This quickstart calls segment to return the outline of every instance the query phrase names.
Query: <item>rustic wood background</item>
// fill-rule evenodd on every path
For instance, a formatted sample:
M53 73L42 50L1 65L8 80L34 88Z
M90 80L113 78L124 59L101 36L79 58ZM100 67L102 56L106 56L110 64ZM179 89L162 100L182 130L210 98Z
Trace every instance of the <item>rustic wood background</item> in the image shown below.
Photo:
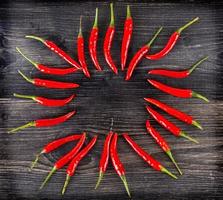
M222 80L223 72L223 1L212 2L190 1L129 1L119 1L114 3L116 31L111 53L116 63L120 67L120 48L126 11L126 5L130 3L134 22L134 29L128 61L137 50L141 46L147 42L157 28L161 25L165 28L152 48L153 53L162 48L171 33L190 19L199 16L200 22L192 26L183 33L181 38L172 52L162 60L156 61L144 60L138 67L131 81L127 82L123 80L125 73L120 72L117 77L110 71L104 60L102 48L104 35L109 22L109 2L80 1L5 1L0 4L0 135L0 199L108 199L128 199L127 195L121 181L110 164L99 189L95 192L94 188L98 175L98 164L104 139L110 127L111 118L115 119L113 129L119 133L128 132L143 148L149 152L165 166L177 175L176 170L168 158L146 132L144 123L147 118L151 119L152 123L170 143L174 156L184 173L178 180L174 180L165 175L155 171L146 165L130 148L121 137L118 146L119 155L126 169L127 178L133 199L223 199L223 176L222 172L223 162L223 150L222 146L223 132L223 84ZM26 55L38 62L54 66L68 66L65 62L38 42L24 38L25 35L32 34L52 40L77 59L76 42L80 15L83 15L83 35L87 39L93 23L96 6L99 7L99 25L100 29L98 51L99 59L105 71L99 73L95 71L89 56L86 43L86 55L92 78L88 79L81 74L74 74L64 77L59 77L42 74L21 57L15 50L16 46L20 47ZM100 135L96 146L86 158L81 162L75 175L72 179L64 198L60 194L65 178L65 169L58 171L42 191L37 190L41 183L57 159L71 148L71 143L51 154L42 156L38 165L31 173L28 168L35 155L44 145L53 140L74 133L79 133L86 130L90 138L96 134ZM146 112L143 97L154 97L178 108L195 117L205 127L202 131L184 124L162 113L191 135L199 140L200 144L194 144L182 138L176 138L157 124ZM195 61L209 54L209 59L194 71L189 78L182 80L176 80L158 77L153 78L177 87L190 88L210 98L210 104L196 99L179 99L165 94L151 87L146 81L148 70L161 67L173 69L186 69ZM64 114L77 108L78 114L65 123L51 128L30 128L13 135L8 135L7 131L15 127L36 119L54 117ZM81 87L75 90L58 90L38 88L24 81L18 74L18 69L31 77L39 77L65 81L73 81L79 83ZM15 93L39 95L54 98L63 98L75 93L79 96L67 106L60 108L45 108L29 100L18 99L11 96Z

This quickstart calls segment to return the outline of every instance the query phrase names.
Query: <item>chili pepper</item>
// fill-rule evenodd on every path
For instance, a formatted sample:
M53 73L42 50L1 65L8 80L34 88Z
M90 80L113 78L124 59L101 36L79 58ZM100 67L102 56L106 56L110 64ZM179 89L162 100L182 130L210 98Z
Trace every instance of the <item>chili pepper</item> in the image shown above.
M16 50L27 60L39 70L44 73L46 74L59 75L64 75L72 73L77 71L77 68L76 67L64 68L65 69L61 68L54 68L46 66L42 64L37 63L33 61L23 54L21 50L17 47L16 46Z
M171 35L168 41L165 46L162 50L155 54L150 55L146 55L146 58L152 60L157 60L162 58L168 54L173 48L178 40L182 31L184 30L194 23L200 19L197 17L195 18L180 28Z
M185 138L195 143L198 143L198 141L188 135L177 126L168 120L163 116L148 106L146 106L147 111L148 111L153 118L162 126L169 131L174 135L178 137L180 136Z
M168 144L166 140L161 136L159 132L152 127L148 119L146 122L146 126L148 133L150 133L153 138L154 138L157 143L163 150L168 156L174 164L181 175L182 175L182 173L178 165L172 155L172 153Z
M71 177L72 176L73 176L78 165L81 160L85 157L95 144L97 140L98 136L94 136L94 138L88 143L86 147L79 152L72 160L68 166L66 171L67 175L66 178L62 191L62 195L64 194L68 185L69 181Z
M72 58L65 52L54 43L53 41L47 40L44 39L36 36L30 35L28 35L24 37L29 38L37 40L41 42L46 46L52 51L54 52L70 64L78 69L81 69L81 66Z
M33 121L30 122L26 124L13 129L7 133L13 133L26 128L31 127L39 127L54 126L58 124L60 124L66 121L71 118L75 113L76 115L76 111L71 111L73 112L70 112L66 114L59 117L47 119L40 119Z
M95 187L95 189L97 189L100 183L107 168L109 157L110 144L113 134L113 133L114 132L110 131L105 140L103 150L102 152L100 161L99 166L99 177Z
M162 27L159 28L159 29L152 38L149 42L136 52L129 64L125 80L129 80L131 77L133 72L137 65L145 55L150 49L150 48L152 44L155 40L159 34L162 30Z
M43 97L34 96L30 95L23 95L15 93L13 94L15 97L22 98L31 99L44 106L53 107L63 106L67 104L73 100L76 96L75 94L74 94L67 98L63 99L50 99Z
M55 140L51 142L44 146L44 147L41 151L41 152L37 154L35 160L32 162L31 169L33 169L38 161L40 156L43 154L52 152L54 150L67 143L72 141L79 140L85 133L81 134L83 135L72 135L62 138Z
M75 147L69 152L64 156L63 156L56 162L51 170L48 174L43 183L41 184L40 189L42 189L49 180L54 173L58 170L60 169L72 160L78 153L82 147L84 143L86 138L86 134L84 133L79 141Z
M105 59L110 68L114 71L115 74L118 74L118 71L116 66L112 58L111 53L111 47L115 31L114 20L114 16L113 3L110 3L110 7L111 17L110 24L106 32L104 43L103 49L104 47L104 53Z
M155 87L160 90L164 92L173 96L179 97L182 98L189 98L194 97L199 98L205 101L205 102L209 102L209 100L205 97L198 93L193 91L190 89L182 89L171 87L169 86L154 80L151 80L147 79L148 82Z
M94 24L91 31L89 39L89 48L90 56L94 64L94 65L98 71L101 71L102 69L98 61L97 54L97 48L98 34L99 30L98 29L98 8L96 8L96 10Z
M133 28L133 20L131 16L130 7L131 6L127 5L127 14L124 26L124 31L122 40L121 55L121 66L122 70L124 70L127 58L128 51L131 39Z
M84 40L82 32L82 15L80 18L80 24L78 36L77 43L78 58L79 62L81 65L83 69L83 71L86 77L90 78L90 74L87 67L84 51Z
M162 102L152 98L144 98L146 101L154 105L163 110L167 113L184 122L188 124L193 125L202 130L203 129L201 125L196 121L194 120L192 116L188 115L185 113L176 109L177 108L174 108L164 103L162 103Z
M128 143L139 156L154 169L158 171L160 171L167 174L173 178L176 179L178 178L174 175L164 167L148 153L141 148L127 133L124 133L123 136Z
M118 134L116 133L114 133L113 139L112 139L110 147L110 154L113 166L114 166L114 168L121 179L122 180L126 190L129 197L131 197L130 191L129 190L128 185L125 174L125 169L122 162L120 161L117 151L117 146Z
M43 79L35 78L33 79L29 78L23 74L19 69L18 72L27 82L34 84L32 85L34 85L47 88L64 89L76 88L79 87L79 84L73 83L63 82L47 80Z
M205 57L203 58L192 65L190 69L185 70L181 71L177 71L161 69L154 69L149 71L148 74L151 74L164 76L174 78L185 78L189 76L194 70L196 67L206 60L207 60L208 57Z

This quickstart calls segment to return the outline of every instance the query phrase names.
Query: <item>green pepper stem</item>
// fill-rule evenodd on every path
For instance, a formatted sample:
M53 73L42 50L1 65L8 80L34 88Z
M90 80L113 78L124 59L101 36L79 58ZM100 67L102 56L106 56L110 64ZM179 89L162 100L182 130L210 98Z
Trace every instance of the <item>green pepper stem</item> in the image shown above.
M18 131L29 127L36 126L36 125L34 121L30 122L26 124L13 129L8 132L9 133L14 133Z
M82 34L82 16L80 16L79 29L78 37L83 37Z
M166 152L166 153L174 164L181 176L183 174L175 160L172 155L171 151L169 150L167 151Z
M186 132L181 131L179 135L193 142L198 144L199 142L195 139L185 133Z
M171 177L175 179L177 179L177 177L168 170L162 166L161 168L161 172L165 173Z
M97 189L100 184L101 181L103 177L104 173L100 170L98 179L96 184L95 189Z
M209 100L207 98L200 94L193 91L192 92L192 97L200 98L201 99L205 101L205 102L209 102Z
M193 125L200 129L201 130L203 130L202 126L196 121L194 119L192 122L192 126Z
M16 50L28 61L33 65L36 67L38 66L38 64L30 59L26 56L25 56L21 50L17 47L16 46Z
M35 159L32 163L30 167L30 170L32 170L36 165L40 157L44 152L45 151L42 151L36 155Z
M194 18L194 19L190 21L186 24L178 29L176 32L180 34L181 34L181 32L197 21L199 20L199 17L198 17Z
M208 59L208 56L205 57L201 59L195 63L193 64L189 70L189 74L190 74L194 71L197 66L198 66L206 60Z
M33 84L34 82L34 80L30 78L29 78L23 74L19 69L18 72L27 82L28 82Z
M46 184L54 173L56 172L57 168L55 167L54 166L48 174L44 181L41 185L39 189L41 190Z
M110 27L114 27L114 12L113 3L110 3L110 14L111 12L110 16L111 14L110 18L111 16L110 23Z
M126 190L129 197L131 198L131 196L128 185L125 175L121 175L120 177L123 182L124 185Z
M28 95L23 95L15 93L12 95L16 96L14 97L23 98L35 100L36 96Z
M131 18L131 16L130 5L127 5L127 18L126 16L127 19Z
M36 36L30 35L26 35L25 38L29 38L37 40L45 44L45 40L42 38Z
M150 47L157 37L161 31L162 31L163 27L161 27L157 30L159 31L156 31L156 32L152 38L148 43L147 46Z
M98 8L96 8L95 16L93 28L98 28Z
M65 182L61 193L63 195L65 192L71 177L72 176L70 176L67 174Z

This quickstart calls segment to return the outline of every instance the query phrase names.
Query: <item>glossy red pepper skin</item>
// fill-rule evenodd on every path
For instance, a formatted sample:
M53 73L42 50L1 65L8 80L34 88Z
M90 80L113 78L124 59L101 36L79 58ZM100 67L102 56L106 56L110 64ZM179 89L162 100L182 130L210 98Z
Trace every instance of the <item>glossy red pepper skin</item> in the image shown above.
M72 160L68 166L66 172L67 173L66 180L64 186L62 190L62 195L64 194L68 185L69 181L71 177L72 176L73 176L77 167L79 163L88 153L93 147L95 144L97 140L98 136L94 136L94 137L87 145L87 146L82 149Z
M104 144L103 150L101 156L101 158L99 164L99 177L97 183L95 187L96 190L99 185L107 168L108 163L109 159L110 149L110 145L113 134L113 133L111 130L108 135L106 137Z
M171 87L169 86L154 80L148 79L147 80L148 82L155 87L163 92L171 95L176 97L185 98L189 98L194 97L199 98L207 102L209 102L209 100L205 97L195 92L190 89L182 89Z
M77 40L77 46L78 58L79 62L81 65L84 73L86 77L90 78L90 73L89 73L85 57L84 46L84 39L83 37L81 24L82 22L81 23L82 18L80 18L80 25L79 32Z
M110 6L111 12L111 19L110 24L106 32L106 35L105 36L103 48L104 52L104 56L106 61L109 66L113 71L116 74L118 74L118 71L116 66L112 58L111 53L111 47L113 40L115 31L114 20L114 16L113 5L111 2Z
M14 93L14 96L17 97L22 98L26 98L31 99L35 101L41 105L49 107L58 107L63 106L67 104L73 100L76 96L75 94L74 94L67 98L63 99L49 99L44 97L40 97L28 95L22 95Z
M155 70L150 70L148 73L148 74L159 75L172 78L184 78L188 77L190 73L189 70L179 71L168 70L162 69L153 69Z
M42 38L36 36L28 35L27 34L26 38L31 38L39 41L46 45L47 47L58 55L66 61L73 66L78 69L81 69L81 66L72 58L65 52L60 48L53 42L49 40L45 40Z
M146 54L149 51L150 47L161 31L162 30L162 26L155 34L150 41L150 42L138 50L131 60L127 71L125 80L129 80L131 77L133 73L133 72L137 65L142 59Z
M89 48L90 56L94 64L95 68L99 71L103 70L102 69L99 63L97 56L97 45L99 29L98 28L98 8L96 8L96 11L94 24L90 34L89 41Z
M132 35L133 27L133 20L131 16L130 10L130 6L128 4L127 9L127 15L124 26L124 31L122 40L121 53L121 69L124 70L126 63L128 52L129 47Z

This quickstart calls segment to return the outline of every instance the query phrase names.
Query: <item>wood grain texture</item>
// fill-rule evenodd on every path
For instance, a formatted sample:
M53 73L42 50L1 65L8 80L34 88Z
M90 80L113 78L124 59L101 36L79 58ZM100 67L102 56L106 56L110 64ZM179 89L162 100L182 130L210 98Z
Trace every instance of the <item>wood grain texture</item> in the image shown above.
M165 137L172 147L174 156L184 173L178 180L174 180L150 168L133 152L122 138L119 142L118 149L120 157L126 168L128 183L134 199L223 199L223 176L222 172L223 164L223 147L222 143L223 135L223 68L223 36L223 2L181 1L127 1L118 1L114 3L116 31L112 49L112 54L116 64L120 67L120 46L126 11L126 5L130 3L134 22L133 39L131 43L128 62L140 46L146 43L158 26L164 26L164 30L152 48L153 53L162 48L171 33L178 27L194 17L199 16L201 20L183 33L181 38L172 52L162 60L156 61L142 60L130 82L124 82L124 73L120 72L117 77L111 72L105 62L102 49L103 39L109 20L109 2L103 1L98 2L90 1L83 2L75 1L7 1L0 5L0 153L0 199L105 199L128 199L127 195L121 182L110 164L99 189L95 192L94 188L98 174L98 164L104 139L110 127L111 118L115 119L113 129L119 133L128 132L143 148L149 152L165 166L173 172L177 174L174 166L146 132L144 123L147 118L151 119L153 125ZM15 47L19 47L33 60L54 66L68 66L65 62L38 42L23 38L28 34L34 34L54 41L75 58L77 58L76 45L80 15L83 15L83 35L87 39L93 23L95 7L99 7L99 25L100 31L98 49L99 60L104 69L102 73L96 72L89 57L86 42L87 62L93 77L89 80L79 73L63 77L59 77L42 74L28 63L16 52ZM44 155L35 169L31 173L28 168L35 155L44 145L53 140L73 133L86 131L90 137L96 134L100 135L98 143L88 156L81 162L76 174L72 179L66 194L62 198L60 194L65 178L65 169L58 171L42 191L37 190L55 161L72 147L71 143L49 155ZM161 112L188 133L201 142L197 145L173 136L158 125L145 111L143 97L149 96L161 100L194 116L205 128L201 131L186 125ZM197 99L179 99L165 94L151 87L146 81L148 70L160 67L172 69L184 69L188 67L194 62L207 54L210 58L193 72L189 78L182 80L176 80L152 76L150 77L173 86L185 88L190 88L207 96L210 100L209 105ZM78 114L64 124L50 128L30 128L12 135L6 133L10 128L18 126L35 119L58 116L77 108ZM17 73L18 69L23 71L26 75L64 81L74 81L81 85L80 89L70 90L57 90L38 88L24 81ZM12 96L13 92L38 95L54 98L64 98L76 92L78 97L67 106L60 108L45 108L28 100L17 99Z

